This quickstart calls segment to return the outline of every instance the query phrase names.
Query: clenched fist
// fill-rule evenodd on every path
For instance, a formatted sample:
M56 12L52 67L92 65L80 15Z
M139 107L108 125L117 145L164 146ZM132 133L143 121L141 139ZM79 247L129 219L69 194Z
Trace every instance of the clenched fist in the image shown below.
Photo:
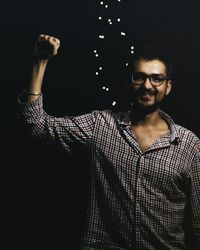
M36 60L40 60L44 59L47 60L54 56L58 53L58 50L60 46L60 40L52 36L43 34L40 34L35 44L33 54L34 52L34 57Z

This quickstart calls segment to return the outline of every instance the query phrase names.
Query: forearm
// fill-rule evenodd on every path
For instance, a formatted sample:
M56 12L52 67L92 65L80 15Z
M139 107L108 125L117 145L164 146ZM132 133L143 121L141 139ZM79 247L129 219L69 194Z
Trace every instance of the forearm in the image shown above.
M38 60L36 63L35 61L32 67L32 71L31 73L30 80L27 85L26 90L26 101L28 102L36 100L39 96L42 90L42 85L46 68L48 60ZM36 95L33 94L35 93Z
M28 83L24 92L24 95L25 101L30 102L35 100L39 97L41 93L43 80L48 60L57 54L60 43L59 39L56 38L48 35L40 34L35 44L33 52L34 64L33 62L32 70L30 78L30 80Z

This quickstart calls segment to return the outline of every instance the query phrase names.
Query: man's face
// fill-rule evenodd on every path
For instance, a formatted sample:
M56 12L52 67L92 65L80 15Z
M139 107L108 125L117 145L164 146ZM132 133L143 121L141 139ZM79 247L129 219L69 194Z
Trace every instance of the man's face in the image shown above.
M165 96L169 94L171 90L171 80L163 80L161 85L158 86L151 83L149 78L147 77L144 82L143 84L138 84L132 83L132 87L134 94L134 103L142 108L151 109L151 108L155 109L159 107L161 103ZM154 60L148 61L140 60L136 62L134 69L134 73L138 74L139 75L145 76L161 77L161 79L166 77L166 67L164 63L158 60Z

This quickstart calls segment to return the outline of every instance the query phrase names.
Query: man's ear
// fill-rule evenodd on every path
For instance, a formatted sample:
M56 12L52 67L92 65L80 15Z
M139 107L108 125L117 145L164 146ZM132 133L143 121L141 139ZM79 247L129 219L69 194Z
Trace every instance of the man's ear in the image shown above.
M166 93L164 94L169 95L170 94L172 87L172 80L168 80L167 83Z

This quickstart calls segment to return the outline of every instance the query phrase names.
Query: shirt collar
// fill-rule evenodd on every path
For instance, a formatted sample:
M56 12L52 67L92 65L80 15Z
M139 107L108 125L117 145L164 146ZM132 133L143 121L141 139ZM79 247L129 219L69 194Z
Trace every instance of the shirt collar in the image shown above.
M179 143L180 141L180 136L177 130L176 124L175 123L171 117L167 114L164 111L160 110L160 116L166 121L169 126L170 130L170 138L171 142ZM118 113L117 116L118 124L123 127L127 126L131 126L131 114L133 114L134 113L132 109L125 113Z

